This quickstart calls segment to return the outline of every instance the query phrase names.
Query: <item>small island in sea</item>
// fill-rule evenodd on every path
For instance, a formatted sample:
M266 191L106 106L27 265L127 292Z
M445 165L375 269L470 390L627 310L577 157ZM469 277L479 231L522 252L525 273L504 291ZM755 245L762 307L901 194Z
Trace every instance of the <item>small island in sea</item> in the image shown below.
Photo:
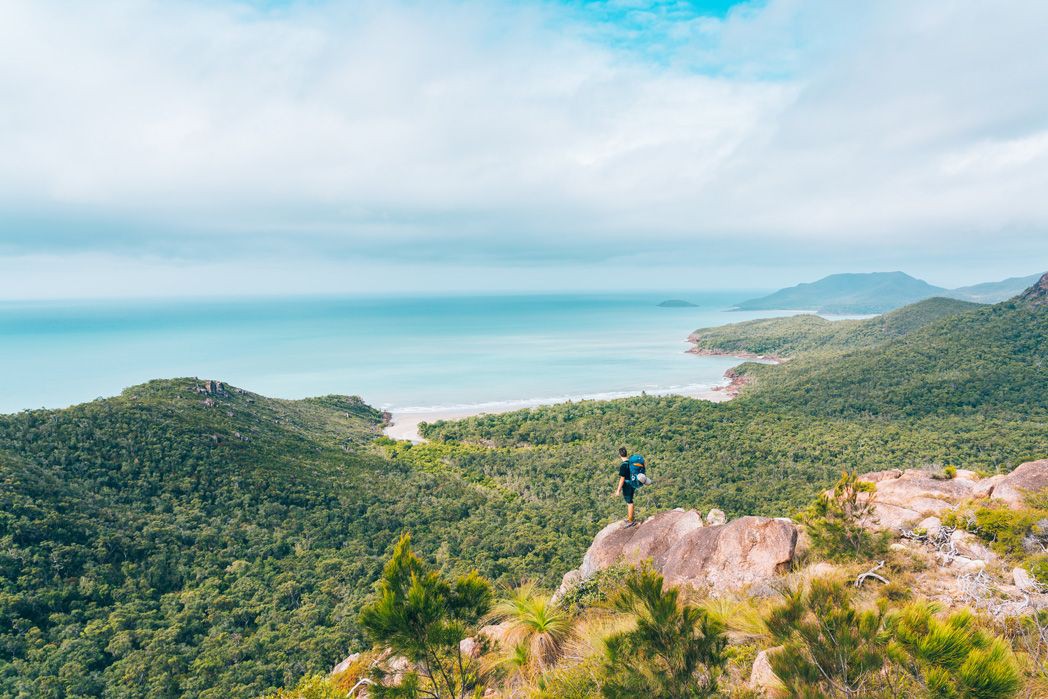
M664 300L658 304L658 307L669 308L686 308L697 307L697 304L685 300L677 299Z

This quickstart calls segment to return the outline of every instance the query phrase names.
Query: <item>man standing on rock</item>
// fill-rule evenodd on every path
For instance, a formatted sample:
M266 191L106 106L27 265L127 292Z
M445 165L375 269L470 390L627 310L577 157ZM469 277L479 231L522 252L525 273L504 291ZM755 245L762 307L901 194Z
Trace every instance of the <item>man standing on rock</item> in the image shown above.
M631 527L636 525L634 517L634 495L639 486L651 481L644 475L645 465L643 457L639 455L629 456L626 447L621 447L618 452L621 459L619 470L618 486L615 492L616 496L621 494L627 504L627 515L625 527Z

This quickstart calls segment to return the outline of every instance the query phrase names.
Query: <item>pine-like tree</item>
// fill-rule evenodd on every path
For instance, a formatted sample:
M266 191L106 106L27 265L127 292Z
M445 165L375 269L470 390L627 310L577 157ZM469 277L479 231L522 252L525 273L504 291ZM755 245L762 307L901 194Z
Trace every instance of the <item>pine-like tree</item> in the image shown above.
M860 480L856 473L844 471L830 493L823 493L804 511L799 515L799 519L805 524L815 550L831 559L854 558L879 552L885 546L885 537L871 534L869 526L877 520L874 507L875 489L873 484Z
M360 623L369 639L376 645L388 648L411 661L416 669L405 674L401 682L392 687L374 686L368 692L377 697L389 697L447 699L464 699L476 693L478 688L477 665L459 646L490 609L493 596L492 586L475 572L450 581L434 571L429 571L411 549L409 535L404 535L399 541L378 582L378 598L361 610Z
M616 610L635 616L636 624L633 629L610 636L606 642L605 679L602 692L609 699L634 699L638 697L662 697L666 699L695 699L717 695L718 679L724 665L726 640L723 627L702 609L682 602L676 589L665 589L662 576L650 570L642 570L631 576L614 602Z

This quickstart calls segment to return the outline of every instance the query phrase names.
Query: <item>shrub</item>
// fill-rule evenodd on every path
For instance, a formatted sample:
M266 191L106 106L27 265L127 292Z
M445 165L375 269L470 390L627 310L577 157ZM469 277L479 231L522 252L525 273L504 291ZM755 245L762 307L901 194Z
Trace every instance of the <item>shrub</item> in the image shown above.
M885 608L881 606L871 611L859 611L852 604L850 591L837 581L814 580L807 591L791 591L787 593L785 602L770 613L767 626L782 648L768 655L772 668L792 696L813 697L822 696L860 696L871 689L885 665L881 634Z
M593 575L570 586L560 600L560 605L571 613L575 614L585 609L604 605L614 598L635 571L633 566L622 564L617 564L598 571Z
M1027 563L1028 570L1035 580L1044 585L1048 585L1048 554L1042 554L1030 558Z
M951 480L955 478L957 474L957 469L953 466L945 466L941 471L933 473L931 477L937 480Z
M798 517L806 527L812 542L812 548L818 553L830 559L841 559L867 557L883 552L887 544L887 535L870 532L868 526L876 522L874 507L874 484L859 480L857 473L843 471L832 492L822 494Z
M993 549L1002 555L1011 556L1023 556L1029 548L1039 549L1043 544L1042 539L1048 539L1048 532L1041 533L1042 521L1048 518L1048 510L1032 507L1012 509L1004 505L983 505L972 509L960 509L947 515L943 520L947 525L965 529L988 541Z
M663 590L664 581L661 575L650 570L639 570L631 577L615 601L615 608L636 618L635 628L613 635L607 639L602 694L609 699L644 697L662 697L666 699L687 699L716 696L719 678L724 666L726 641L722 626L702 609L682 602L676 589Z
M1015 695L1022 684L1018 664L1007 642L978 628L974 616L968 611L956 612L944 618L935 617L940 608L927 602L911 604L886 618L885 627L892 637L887 652L893 661L908 672L933 697L962 697L974 699L1002 699Z

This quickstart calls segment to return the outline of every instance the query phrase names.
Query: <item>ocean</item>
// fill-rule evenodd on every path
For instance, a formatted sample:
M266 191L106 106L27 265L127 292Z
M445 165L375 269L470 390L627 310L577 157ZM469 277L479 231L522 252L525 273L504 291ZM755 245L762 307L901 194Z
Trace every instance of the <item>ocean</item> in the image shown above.
M0 302L0 413L43 407L55 408L116 394L128 386L152 379L188 376L217 379L272 397L297 398L334 393L359 395L374 406L397 412L522 405L559 400L615 397L645 392L693 391L721 384L723 372L738 360L685 354L688 334L696 328L790 313L728 312L730 304L763 292L741 291L417 297L309 297L221 300L48 302ZM661 308L659 301L681 297L697 305L691 308Z

